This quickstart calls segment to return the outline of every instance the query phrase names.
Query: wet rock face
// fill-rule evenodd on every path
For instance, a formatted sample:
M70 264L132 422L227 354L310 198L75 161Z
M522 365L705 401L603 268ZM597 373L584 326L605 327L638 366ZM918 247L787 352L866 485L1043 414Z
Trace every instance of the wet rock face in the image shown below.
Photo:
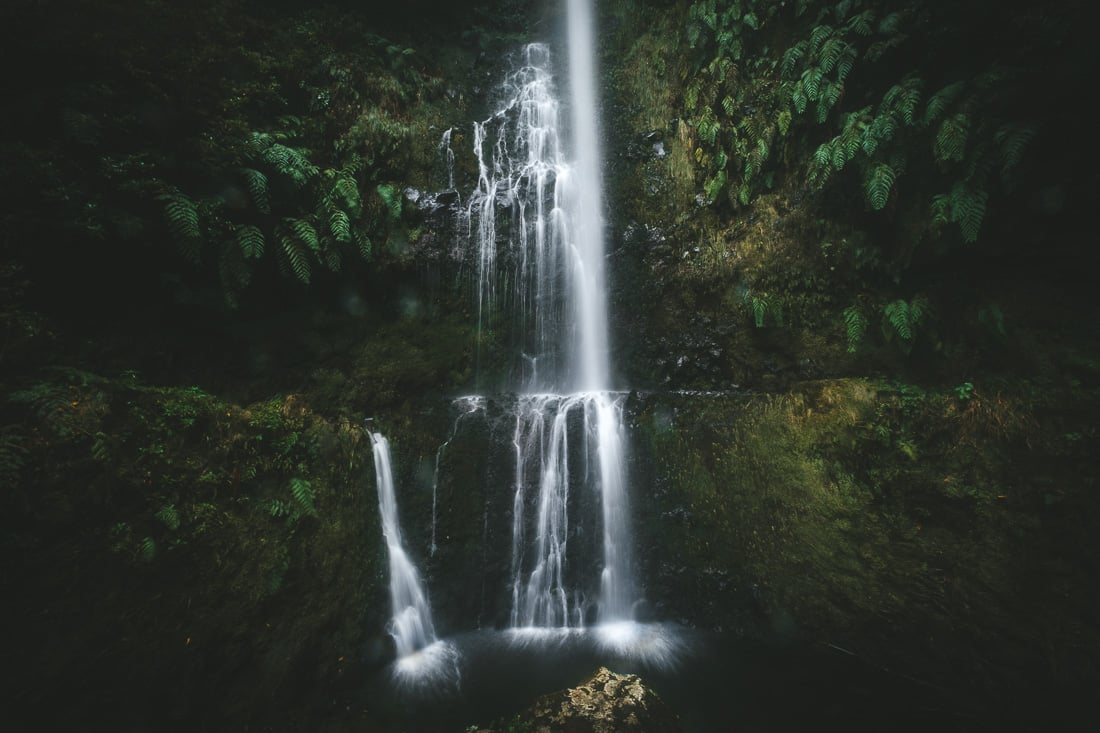
M541 698L521 717L526 719L535 733L557 733L562 730L571 733L678 733L682 730L675 715L656 694L635 675L619 675L602 666L589 680L574 688L549 694Z

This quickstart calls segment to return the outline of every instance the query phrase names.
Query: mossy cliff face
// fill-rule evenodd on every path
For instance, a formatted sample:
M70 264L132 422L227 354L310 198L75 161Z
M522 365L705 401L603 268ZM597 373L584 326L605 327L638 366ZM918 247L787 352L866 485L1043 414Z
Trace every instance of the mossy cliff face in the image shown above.
M1075 709L1097 671L1089 660L1100 646L1097 626L1087 620L1098 599L1087 578L1098 547L1088 528L1098 515L1091 488L1096 458L1083 448L1080 418L1096 408L1095 393L1073 408L1082 395L1065 391L1022 397L991 389L931 390L883 380L854 379L804 383L789 392L767 395L643 396L632 416L635 458L632 468L641 547L662 549L646 554L647 597L657 605L657 615L764 638L808 639L841 647L872 663L956 691L978 710L1005 709L1035 721L1048 714L1035 705L1034 689Z

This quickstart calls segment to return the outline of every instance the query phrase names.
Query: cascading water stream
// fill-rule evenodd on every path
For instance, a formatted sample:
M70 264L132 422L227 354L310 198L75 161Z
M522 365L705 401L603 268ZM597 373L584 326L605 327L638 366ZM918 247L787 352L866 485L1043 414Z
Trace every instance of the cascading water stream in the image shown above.
M390 590L392 609L391 633L395 641L398 657L405 657L427 647L437 641L426 595L421 585L419 576L405 549L397 513L396 496L388 441L379 433L371 433L372 444L380 511L389 560Z
M630 620L634 599L630 573L628 506L623 467L622 395L609 391L609 377L599 140L591 14L586 0L568 0L569 88L571 92L572 156L567 158L549 47L540 43L524 47L517 66L504 80L501 105L491 118L474 125L474 148L479 170L477 189L469 196L463 215L475 262L479 333L502 311L510 312L513 341L512 384L522 390L515 403L511 594L513 627L579 627L594 614L601 623ZM603 511L585 521L601 524L602 567L598 579L584 576L581 568L569 568L572 549L571 494L598 493ZM595 558L581 558L581 565L599 564Z

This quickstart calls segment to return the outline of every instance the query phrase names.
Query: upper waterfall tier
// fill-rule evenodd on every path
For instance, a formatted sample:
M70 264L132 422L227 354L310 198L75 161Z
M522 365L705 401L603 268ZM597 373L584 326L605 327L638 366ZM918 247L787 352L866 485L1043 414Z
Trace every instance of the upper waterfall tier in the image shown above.
M479 166L478 185L470 196L463 217L476 264L479 332L509 328L513 353L511 387L528 392L576 392L608 388L607 312L603 270L602 199L591 51L570 54L570 88L574 95L571 156L567 156L550 51L545 43L525 46L518 64L502 83L499 110L486 120L474 124L474 150Z

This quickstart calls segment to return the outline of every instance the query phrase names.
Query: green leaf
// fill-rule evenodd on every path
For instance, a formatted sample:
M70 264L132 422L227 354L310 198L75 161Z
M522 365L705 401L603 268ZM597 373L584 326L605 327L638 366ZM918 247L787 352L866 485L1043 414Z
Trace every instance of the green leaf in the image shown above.
M267 177L261 172L252 168L242 168L240 171L245 181L245 183L253 202L258 210L263 213L270 213L270 202Z
M242 254L245 258L252 259L258 258L262 256L264 250L265 238L263 233L257 226L251 225L241 225L237 230L237 241Z
M877 163L870 168L865 183L865 191L867 199L874 210L881 210L886 206L895 181L896 175L894 169L886 163Z
M970 121L967 113L961 112L944 119L940 126L933 145L933 151L938 161L963 161L964 154L969 132Z

